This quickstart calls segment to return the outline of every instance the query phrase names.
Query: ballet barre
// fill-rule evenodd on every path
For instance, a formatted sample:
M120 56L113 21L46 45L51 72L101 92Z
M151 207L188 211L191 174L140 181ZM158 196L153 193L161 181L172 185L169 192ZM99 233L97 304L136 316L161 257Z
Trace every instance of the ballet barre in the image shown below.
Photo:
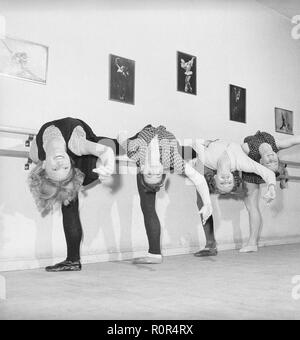
M300 168L300 162L292 161L288 161L282 160L281 162L285 164L290 167L299 168Z
M6 149L0 149L0 156L10 157L21 158L29 158L29 151L22 150Z
M300 162L284 160L281 160L282 163L286 165L286 167L297 168L299 168L300 170ZM290 175L289 175L285 178L289 181L300 181L300 176Z
M300 181L300 176L288 176L288 180L291 181Z
M16 135L24 136L28 136L26 140L25 141L25 148L29 148L31 143L33 140L36 134L37 134L35 130L31 129L18 127L4 126L0 126L0 133ZM9 157L23 158L27 159L27 161L25 165L25 170L29 170L30 165L32 161L29 156L29 151L25 150L5 149L1 148L0 151L0 156Z
M5 133L18 134L22 135L35 136L37 134L35 130L31 129L17 127L5 126L1 126L0 124L0 132Z
M135 161L131 159L125 155L119 155L121 156L116 156L116 161L118 161L120 163L126 163L134 165L136 164L136 161Z
M31 163L32 165L32 161L30 158L29 151L25 150L8 149L0 148L0 156L6 157L23 158L27 159L27 163L25 165L25 170L29 170L29 167ZM121 165L125 165L132 166L136 164L136 162L130 159L126 156L117 156L116 159L117 163L121 166Z
M27 140L25 142L25 147L29 147L30 145L30 144L34 138L35 135L37 134L35 130L31 129L17 127L5 126L0 126L0 133L2 133L22 135L28 136Z

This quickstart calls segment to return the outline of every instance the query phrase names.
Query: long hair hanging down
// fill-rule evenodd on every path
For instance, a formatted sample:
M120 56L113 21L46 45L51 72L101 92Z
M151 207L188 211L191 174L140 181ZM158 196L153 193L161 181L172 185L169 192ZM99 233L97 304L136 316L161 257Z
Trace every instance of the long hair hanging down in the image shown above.
M31 192L33 196L38 209L43 216L47 215L51 211L53 207L56 203L67 205L76 198L84 180L84 175L79 169L72 167L70 175L65 181L58 182L52 180L47 177L45 169L43 169L41 160L32 170L29 175L28 180L29 187Z

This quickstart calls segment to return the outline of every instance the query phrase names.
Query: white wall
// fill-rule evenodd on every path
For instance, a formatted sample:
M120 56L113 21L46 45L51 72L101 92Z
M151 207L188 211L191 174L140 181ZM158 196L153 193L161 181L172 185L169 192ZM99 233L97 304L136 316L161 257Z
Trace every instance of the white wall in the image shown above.
M300 129L300 65L300 42L292 39L290 33L292 26L289 20L253 0L237 1L232 0L125 1L18 1L0 0L0 13L6 16L7 35L49 45L49 64L48 81L46 86L0 77L0 124L27 127L38 129L44 122L64 116L72 116L85 119L99 135L116 136L119 130L127 129L131 135L147 124L165 124L178 138L217 137L240 142L246 135L255 133L259 129L269 131L281 139L286 136L274 133L274 106L294 110L296 134ZM1 157L0 162L0 270L17 269L44 265L65 256L65 245L59 210L43 219L38 215L26 185L27 172L23 170L24 160ZM119 177L116 190L101 186L93 187L81 201L81 213L85 236L82 251L84 261L130 258L148 249L134 176ZM182 179L172 175L168 192L160 193L157 206L163 227L163 244L165 254L189 252L204 244L204 239L197 214L194 189ZM278 199L269 207L262 202L264 225L262 236L262 243L286 242L299 239L299 184L291 183L288 190L278 193ZM221 249L233 247L248 237L248 221L243 202L214 198L217 238ZM108 57L110 53L136 60L136 98L134 106L108 101ZM176 50L198 56L198 96L190 96L176 91ZM229 103L228 87L230 83L247 88L247 125L228 121ZM4 135L0 143L17 145L23 142ZM299 153L296 149L291 157L298 157Z

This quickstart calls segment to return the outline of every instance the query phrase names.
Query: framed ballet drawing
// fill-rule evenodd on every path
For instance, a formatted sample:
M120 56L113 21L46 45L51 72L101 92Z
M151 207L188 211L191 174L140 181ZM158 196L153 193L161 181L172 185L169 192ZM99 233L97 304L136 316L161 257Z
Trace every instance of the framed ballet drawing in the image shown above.
M230 84L229 88L230 114L230 120L233 121L242 123L246 123L246 89L235 85Z
M196 75L197 63L197 58L192 55L178 51L177 54L177 91L184 92L184 93L196 95L197 93L197 84L196 80L197 74Z
M48 47L38 43L7 37L2 38L4 39L0 39L0 73L1 75L42 84L46 84L47 80L48 58Z
M110 73L109 96L110 101L111 100L134 105L135 95L135 61L125 58L111 54L109 55Z
M276 107L275 110L275 128L276 132L292 135L294 134L293 129L293 113L292 111Z

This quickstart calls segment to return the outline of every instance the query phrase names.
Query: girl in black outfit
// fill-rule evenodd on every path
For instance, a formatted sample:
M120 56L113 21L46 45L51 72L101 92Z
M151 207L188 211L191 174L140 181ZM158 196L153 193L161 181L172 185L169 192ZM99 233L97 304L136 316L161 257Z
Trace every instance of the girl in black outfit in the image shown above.
M67 245L67 256L66 260L53 266L47 267L46 270L51 272L66 271L77 271L81 270L80 256L80 245L82 238L82 228L79 215L78 204L78 192L82 186L85 186L97 180L105 180L114 172L115 156L112 148L104 145L106 138L102 137L97 137L86 123L78 119L70 118L63 118L63 119L52 121L47 123L42 126L32 144L30 152L30 157L37 165L32 171L29 177L29 183L30 189L34 197L38 208L43 215L47 214L52 208L55 203L61 204L63 219L63 224ZM114 147L112 140L110 146Z

